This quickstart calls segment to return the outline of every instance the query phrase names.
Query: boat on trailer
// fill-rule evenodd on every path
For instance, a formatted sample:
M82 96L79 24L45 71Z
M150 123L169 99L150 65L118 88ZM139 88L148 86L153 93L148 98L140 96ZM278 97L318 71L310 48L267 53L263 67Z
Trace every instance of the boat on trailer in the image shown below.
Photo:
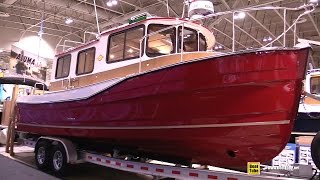
M289 139L298 107L308 55L308 48L271 48L253 49L229 53L218 53L211 50L215 43L213 33L198 24L181 19L171 18L150 18L148 19L102 33L100 38L57 55L53 65L50 92L43 95L34 95L19 97L17 101L18 115L17 130L37 136L52 136L66 138L85 146L95 143L115 149L136 153L140 156L177 159L189 162L232 168L246 167L247 162L254 161L263 163L278 155Z

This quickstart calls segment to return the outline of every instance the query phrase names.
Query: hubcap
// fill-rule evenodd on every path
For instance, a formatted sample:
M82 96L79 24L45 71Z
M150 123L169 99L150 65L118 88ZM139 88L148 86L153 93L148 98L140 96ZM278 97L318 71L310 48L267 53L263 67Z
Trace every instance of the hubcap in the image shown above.
M60 170L62 166L63 161L63 157L61 151L56 151L53 156L53 163L54 167L56 170Z
M41 147L38 149L37 158L38 163L42 165L45 161L45 148L43 147Z

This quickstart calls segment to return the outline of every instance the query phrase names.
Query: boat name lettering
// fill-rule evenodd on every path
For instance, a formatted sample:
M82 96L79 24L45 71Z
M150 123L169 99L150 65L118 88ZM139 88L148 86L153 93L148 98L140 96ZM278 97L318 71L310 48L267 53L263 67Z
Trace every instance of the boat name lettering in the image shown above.
M18 60L25 63L29 64L39 67L43 66L41 65L41 61L40 63L36 63L36 60L33 58L26 56L25 56L22 54L18 54L16 58Z

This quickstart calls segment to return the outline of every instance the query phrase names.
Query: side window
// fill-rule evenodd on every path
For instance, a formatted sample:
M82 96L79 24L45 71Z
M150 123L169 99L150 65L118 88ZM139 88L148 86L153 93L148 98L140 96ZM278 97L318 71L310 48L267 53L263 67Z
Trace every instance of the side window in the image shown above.
M176 29L177 28L173 27L171 28L166 30L158 33L147 38L147 55L150 57L169 54L175 53L176 35ZM148 34L150 34L165 28L170 27L166 25L150 24L148 27Z
M78 75L90 73L92 72L94 67L95 53L95 48L93 47L79 52L78 54L77 65L76 74Z
M69 75L70 69L71 56L70 54L65 56L64 56L57 59L57 63L55 77L56 79L61 78L67 77Z
M139 56L140 48L140 39L142 39L144 35L144 27L145 26L141 25L130 29L128 29L119 33L114 34L110 35L109 41L108 48L107 62L112 63L110 62L114 62L131 59L140 57Z
M189 28L184 27L183 37L184 41L183 42L183 51L185 52L189 52L198 51L198 35L197 31ZM178 47L178 51L181 52L181 41L182 31L182 27L179 27L179 36Z

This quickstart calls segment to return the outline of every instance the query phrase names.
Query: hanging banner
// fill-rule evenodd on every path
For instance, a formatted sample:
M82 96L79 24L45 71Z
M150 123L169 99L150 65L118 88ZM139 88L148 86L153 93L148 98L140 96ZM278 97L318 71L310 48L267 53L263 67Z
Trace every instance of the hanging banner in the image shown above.
M9 56L8 61L8 62L3 61L0 65L1 65L1 70L0 74L5 78L27 78L38 82L42 82L45 83L46 81L46 75L48 67L47 66L47 61L49 61L45 58L39 57L39 56L12 45L10 58Z

